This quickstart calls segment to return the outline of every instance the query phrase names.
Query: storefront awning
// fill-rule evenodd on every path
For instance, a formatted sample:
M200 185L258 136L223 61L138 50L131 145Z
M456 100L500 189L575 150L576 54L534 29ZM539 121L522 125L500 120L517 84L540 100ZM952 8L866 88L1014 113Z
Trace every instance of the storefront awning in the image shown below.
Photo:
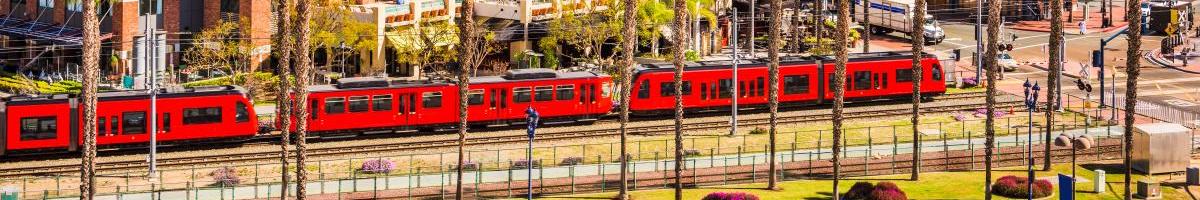
M35 21L31 21L9 16L0 17L0 34L8 35L15 37L41 40L63 45L82 45L83 34L81 28L70 27L63 25L57 25ZM111 33L103 33L99 36L101 41L109 39L113 36Z

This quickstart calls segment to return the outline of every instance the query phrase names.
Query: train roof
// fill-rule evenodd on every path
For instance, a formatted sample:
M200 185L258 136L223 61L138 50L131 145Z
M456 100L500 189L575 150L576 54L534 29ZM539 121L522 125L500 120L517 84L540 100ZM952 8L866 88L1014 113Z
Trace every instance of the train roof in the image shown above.
M859 62L885 60L906 59L911 59L912 53L908 51L891 51L887 52L855 53L849 54L848 62ZM684 62L685 71L696 70L723 69L730 68L735 62L731 60L718 60L714 61ZM828 63L837 59L833 56L785 56L780 58L780 65L786 65L809 64L816 63L819 59ZM655 62L651 63L642 63L635 68L635 75L643 73L654 72L671 71L675 68L673 64L665 62ZM764 67L769 63L769 59L765 58L757 58L755 59L743 59L738 61L739 67L745 67L749 68L758 67ZM921 53L926 58L933 57L933 55L928 53Z
M210 96L230 94L234 94L238 95L245 94L245 89L239 86L228 85L227 86L181 87L176 87L160 88L158 94L159 98L191 97L198 96ZM80 96L76 94L55 94L53 95L16 95L11 97L5 98L9 105L35 104L65 101ZM145 90L124 90L122 91L114 91L97 93L98 100L116 100L139 99L149 98L150 94Z
M471 84L494 83L513 82L535 80L558 79L565 79L584 78L599 77L603 75L593 72L582 71L566 72L561 72L550 69L542 68L532 68L530 69L518 69L510 70L503 75L499 76L484 76L471 78L470 82Z
M307 89L312 92L319 92L345 90L373 89L382 88L403 88L418 87L441 86L449 85L448 83L439 81L423 80L414 81L412 80L392 80L382 77L352 77L338 79L335 84L317 85L308 86Z

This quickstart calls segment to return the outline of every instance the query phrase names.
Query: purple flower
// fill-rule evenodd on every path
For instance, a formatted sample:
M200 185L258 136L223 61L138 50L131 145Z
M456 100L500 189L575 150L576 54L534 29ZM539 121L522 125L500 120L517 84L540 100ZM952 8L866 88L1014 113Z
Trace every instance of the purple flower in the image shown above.
M713 192L705 196L702 200L760 200L757 196L752 194L740 192Z
M384 159L374 159L368 160L363 162L359 170L366 173L381 173L385 174L395 169L395 165L392 161Z
M215 184L222 186L232 186L236 185L240 183L240 179L235 168L229 167L222 167L210 172L210 175L214 181L214 185Z

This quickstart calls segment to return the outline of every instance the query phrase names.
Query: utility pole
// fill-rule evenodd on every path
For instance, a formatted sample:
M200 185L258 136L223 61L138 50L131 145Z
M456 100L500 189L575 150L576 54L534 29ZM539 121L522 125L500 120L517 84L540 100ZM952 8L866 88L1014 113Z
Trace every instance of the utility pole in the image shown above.
M983 61L982 54L983 50L981 26L982 22L982 12L983 0L977 0L977 4L976 23L974 27L974 30L976 42L975 60L976 62L976 83L983 83L981 78L983 73L982 70Z
M756 12L756 6L757 8L756 0L750 0L750 15L749 26L750 28L749 33L748 42L750 57L752 58L756 58L755 51L755 31L756 33L755 27L755 23L757 19Z
M732 47L733 56L732 73L733 80L737 80L738 69L739 59L737 43L738 39L737 28L738 22L737 8L732 8L734 13L732 18L733 22L730 23L734 31L732 35L733 38ZM731 112L731 128L730 135L736 135L738 125L737 121L738 113L738 104L736 96L735 98L732 98ZM737 94L738 87L731 87L733 91L732 94Z
M143 59L145 63L145 69L149 76L146 82L149 95L150 95L150 113L146 116L150 129L150 144L149 165L147 177L152 182L158 182L155 175L157 172L157 160L156 156L157 152L158 116L157 107L157 70L158 72L156 52L157 54L157 41L155 28L157 24L155 12L151 10L150 14L145 15L145 36L144 34L145 49ZM154 9L154 1L151 1L150 9Z

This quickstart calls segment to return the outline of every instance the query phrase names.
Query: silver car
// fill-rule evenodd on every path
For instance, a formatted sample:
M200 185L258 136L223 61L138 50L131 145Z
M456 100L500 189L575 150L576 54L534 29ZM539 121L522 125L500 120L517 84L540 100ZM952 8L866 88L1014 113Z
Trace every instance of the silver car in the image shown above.
M997 56L997 62L1000 67L1006 72L1011 72L1016 70L1018 66L1018 64L1016 60L1010 55L1006 52L1000 52Z

